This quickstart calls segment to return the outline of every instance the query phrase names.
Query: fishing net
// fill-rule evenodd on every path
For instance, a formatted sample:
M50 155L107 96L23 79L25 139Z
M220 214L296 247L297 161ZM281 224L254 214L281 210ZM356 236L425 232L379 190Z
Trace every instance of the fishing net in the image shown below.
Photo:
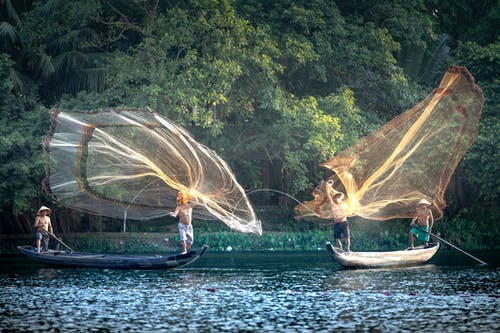
M58 201L66 206L85 211L93 214L135 220L145 220L164 216L175 209L178 191L189 193L190 203L194 204L193 217L201 219L219 219L233 229L243 232L262 233L261 226L245 193L227 164L213 151L195 141L185 129L151 111L123 109L111 109L79 113L70 113L55 109L51 129L44 144L47 160L45 189Z
M319 164L335 172L328 180L328 186L318 186L313 192L314 199L297 206L295 210L298 217L314 220L319 217L331 218L331 210L325 197L325 189L333 194L339 191L347 194L346 211L348 216L360 216L367 219L380 220L411 217L414 213L417 202L424 198L431 202L434 216L439 219L446 204L444 195L451 177L463 156L476 139L484 100L481 89L475 85L473 76L464 67L450 66L445 74L439 86L417 105L393 119L370 135L366 136L331 159Z

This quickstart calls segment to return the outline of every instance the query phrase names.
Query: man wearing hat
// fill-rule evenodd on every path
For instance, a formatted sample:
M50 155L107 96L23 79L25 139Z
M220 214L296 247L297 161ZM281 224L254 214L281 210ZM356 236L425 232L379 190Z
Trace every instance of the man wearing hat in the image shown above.
M47 251L50 237L50 234L54 234L53 233L50 217L47 215L51 213L51 209L43 205L38 211L36 216L34 228L35 228L35 238L37 253L41 253L40 252L42 246L42 251Z
M412 227L409 232L409 248L410 250L414 249L414 236L419 240L423 241L426 248L430 239L430 235L434 221L433 215L430 209L430 202L425 199L421 199L417 204L415 212L415 216L412 220L410 224Z

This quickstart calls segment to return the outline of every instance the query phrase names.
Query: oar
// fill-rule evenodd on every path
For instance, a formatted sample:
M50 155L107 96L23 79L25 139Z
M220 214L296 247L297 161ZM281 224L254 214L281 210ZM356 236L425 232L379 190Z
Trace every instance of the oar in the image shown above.
M52 233L48 231L47 232L48 234L55 239L60 243L67 248L72 252L76 252L74 250L67 245L60 239L57 237Z
M443 242L459 251L476 260L482 264L483 265L488 265L487 263L477 258L461 249L447 241L440 237L435 235L432 233L419 228L419 230L421 230L427 233L437 239Z

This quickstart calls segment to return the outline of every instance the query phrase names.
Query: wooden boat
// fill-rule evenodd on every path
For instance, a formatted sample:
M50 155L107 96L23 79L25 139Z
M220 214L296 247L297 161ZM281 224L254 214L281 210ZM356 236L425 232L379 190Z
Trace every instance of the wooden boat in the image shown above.
M208 248L205 244L201 249L192 251L185 254L179 254L170 256L156 255L145 256L141 255L115 254L103 254L91 253L73 252L49 250L48 252L37 253L35 248L31 246L18 246L17 249L22 253L32 259L41 263L53 266L68 267L94 268L113 269L170 269L184 266L196 260L203 255Z
M345 268L349 268L353 269L360 268L380 268L391 267L412 266L421 264L432 258L439 248L439 242L431 243L430 242L428 247L421 246L416 247L412 250L406 250L383 252L347 252L332 246L330 242L326 243L326 247L333 260L341 265Z

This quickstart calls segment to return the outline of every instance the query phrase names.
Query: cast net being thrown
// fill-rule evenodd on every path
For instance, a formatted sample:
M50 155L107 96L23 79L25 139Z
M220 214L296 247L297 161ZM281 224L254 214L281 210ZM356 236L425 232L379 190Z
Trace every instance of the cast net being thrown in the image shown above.
M46 190L58 201L67 206L99 215L136 220L144 220L164 216L175 209L178 191L182 190L189 194L194 205L193 217L203 219L219 219L233 229L243 232L262 233L261 226L245 193L227 164L213 151L195 141L186 130L152 111L121 109L110 109L78 113L70 113L55 109L51 129L44 144L47 160Z
M445 74L439 86L417 105L393 119L373 133L365 137L321 165L334 171L334 175L328 179L331 186L318 186L314 192L314 199L296 207L298 217L314 219L314 217L331 218L331 210L325 197L324 188L332 192L341 191L347 195L347 216L360 216L367 219L380 220L411 217L419 200L425 199L432 203L432 209L435 217L441 217L443 209L446 205L444 195L452 175L461 159L477 137L484 98L479 87L475 85L473 76L463 67L451 66Z

